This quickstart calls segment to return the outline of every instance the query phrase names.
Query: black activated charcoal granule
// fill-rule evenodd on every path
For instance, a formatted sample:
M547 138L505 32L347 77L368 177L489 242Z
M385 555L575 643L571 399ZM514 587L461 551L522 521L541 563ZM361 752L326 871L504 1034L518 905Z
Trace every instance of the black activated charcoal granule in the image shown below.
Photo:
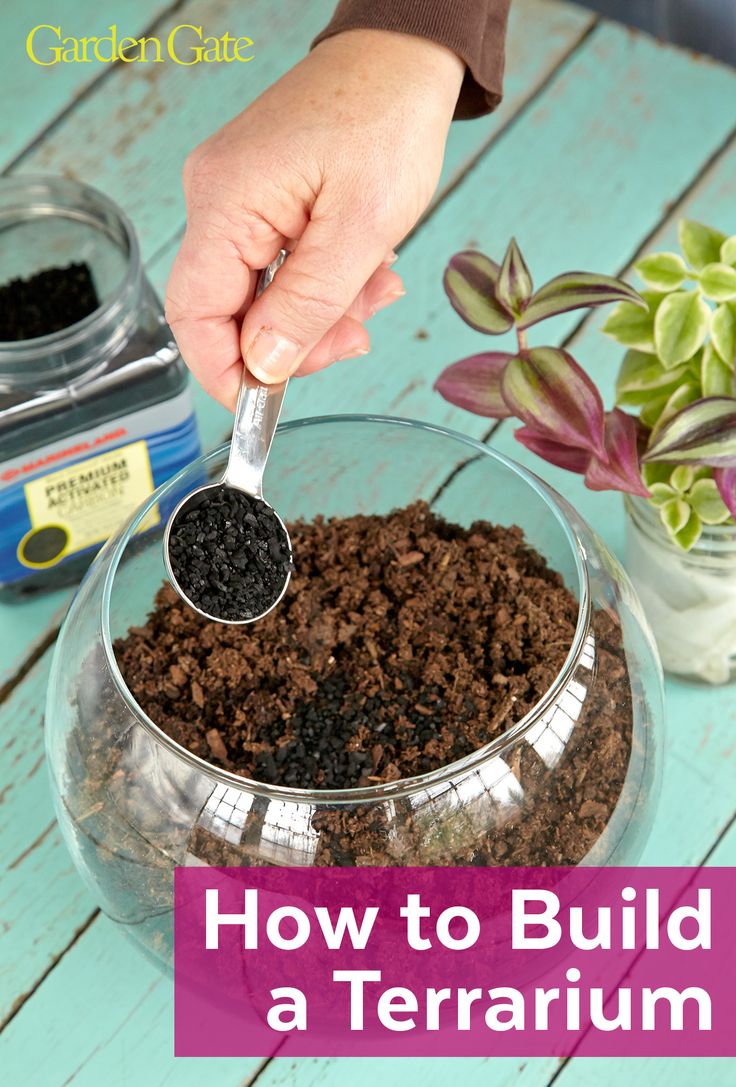
M236 622L252 619L266 612L280 596L291 569L291 555L284 531L276 515L266 503L242 491L224 485L205 492L183 508L174 521L169 538L169 554L172 571L181 589L194 605L211 617Z
M100 303L87 263L74 263L64 267L52 267L41 271L26 279L16 278L0 286L0 341L6 342L27 340L62 330L79 321L96 310Z

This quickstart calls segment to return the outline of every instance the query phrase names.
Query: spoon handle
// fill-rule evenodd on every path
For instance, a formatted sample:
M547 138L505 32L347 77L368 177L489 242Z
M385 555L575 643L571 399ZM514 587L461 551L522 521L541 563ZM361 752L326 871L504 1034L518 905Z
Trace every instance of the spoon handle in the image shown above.
M281 410L288 380L277 384L261 384L244 366L235 414L229 457L224 477L224 483L262 498L262 478ZM288 256L288 251L282 249L274 260L260 274L256 289L256 298L266 289Z

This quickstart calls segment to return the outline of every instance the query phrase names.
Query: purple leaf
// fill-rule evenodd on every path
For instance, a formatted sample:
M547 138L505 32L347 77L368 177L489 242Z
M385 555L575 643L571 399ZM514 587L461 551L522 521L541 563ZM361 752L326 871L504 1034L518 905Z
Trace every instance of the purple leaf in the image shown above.
M504 400L514 415L531 428L562 444L597 453L605 459L603 428L604 424L603 404L599 392L589 377L568 353L561 349L550 347L540 347L527 350L511 359L503 374L501 387Z
M531 297L518 324L519 329L524 329L546 318L576 309L592 307L614 302L629 302L648 310L647 302L632 288L622 281L611 277L582 272L572 272L554 278L544 285Z
M585 474L592 455L586 450L566 445L529 426L518 428L514 433L515 438L529 450L555 466L580 474Z
M718 468L714 471L714 477L718 490L723 501L734 519L736 520L736 467Z
M530 273L515 239L512 238L506 251L496 285L495 292L497 300L507 309L516 315L520 315L532 293L533 285Z
M617 409L606 414L604 431L605 449L606 455L605 459L592 454L585 478L586 486L592 490L617 490L649 498L649 492L642 481L639 454L639 426L636 418Z
M467 324L479 331L491 334L500 334L509 330L513 323L513 317L494 296L499 273L499 266L484 254L471 251L464 251L454 255L446 268L443 281L445 290L453 307Z
M446 401L477 415L497 419L508 418L511 414L501 394L501 380L504 369L513 355L501 352L487 352L474 355L456 362L445 369L435 383L434 387Z
M670 418L654 435L652 443L642 458L647 462L659 461L696 464L725 468L736 467L736 399L729 397L707 397L689 404Z

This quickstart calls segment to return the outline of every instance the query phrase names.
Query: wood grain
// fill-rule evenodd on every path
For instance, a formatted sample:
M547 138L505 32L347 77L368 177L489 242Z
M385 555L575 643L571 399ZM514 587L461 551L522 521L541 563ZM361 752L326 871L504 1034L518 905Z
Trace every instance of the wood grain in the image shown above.
M0 708L0 897L0 1025L11 1014L72 939L94 910L94 903L79 878L54 819L44 758L42 720L50 658L48 653Z
M45 67L34 64L26 53L26 38L32 28L49 22L52 13L46 0L24 0L3 5L3 63L0 69L0 100L12 107L4 109L0 140L0 172L65 111L97 80L104 77L111 67L100 63L58 65ZM87 36L109 34L109 22L121 19L120 5L96 0L77 0L54 14L54 25L60 25L62 35ZM121 22L121 33L139 37L170 5L170 1L126 0L123 29Z
M403 249L399 266L410 290L405 301L375 320L373 359L342 365L290 388L289 417L353 409L414 415L480 435L488 424L450 408L430 390L441 365L482 344L450 311L440 288L441 267L454 249L474 242L496 254L515 230L540 278L574 265L615 272L625 265L728 138L736 75L604 24L560 65L591 22L576 9L529 0L515 7L507 104L493 119L455 128L443 188L463 178ZM287 20L262 1L247 8L253 35L279 35L278 64L266 61L238 82L224 70L205 81L193 73L165 72L149 83L116 69L23 160L23 168L79 173L120 200L138 223L155 282L162 286L183 220L177 177L186 150L294 60L331 5L314 3L300 20ZM147 1087L208 1083L234 1086L251 1082L261 1066L256 1062L172 1061L170 986L129 950L105 919L98 919L78 939L19 1011L0 1039L6 1081L41 1086L142 1083ZM3 935L0 1009L7 1008L32 989L90 915L91 906L51 825L49 800L40 760L40 715L48 661L45 657L21 682L0 712L0 732L9 742L0 754L0 851L8 867L0 880ZM658 863L698 864L724 832L715 856L736 862L733 698L727 693L668 685L670 725L664 794L648 855ZM431 1086L459 1076L470 1085L547 1085L558 1069L557 1061L403 1061L401 1083ZM393 1067L382 1061L298 1061L278 1057L258 1077L258 1087L350 1083L363 1087L380 1075L389 1082ZM1 648L15 665L42 635L64 602L64 595L0 611ZM687 197L688 209L731 230L736 155L729 147ZM594 522L614 549L620 547L622 522L617 502L543 469ZM614 368L618 350L601 340L592 321L574 341L591 368ZM228 417L198 395L205 444L213 444L227 428ZM631 1063L595 1062L596 1080L606 1084L630 1078ZM197 10L224 27L242 5L211 0ZM572 1061L558 1082L590 1077L592 1066ZM576 327L574 317L557 322L552 334L559 341ZM520 460L525 456L508 431L497 442ZM651 1061L641 1078L664 1083ZM712 1084L727 1083L727 1069L718 1069ZM181 22L193 5L184 4L175 17ZM503 125L488 153L476 158ZM539 85L546 84L540 97L526 104Z

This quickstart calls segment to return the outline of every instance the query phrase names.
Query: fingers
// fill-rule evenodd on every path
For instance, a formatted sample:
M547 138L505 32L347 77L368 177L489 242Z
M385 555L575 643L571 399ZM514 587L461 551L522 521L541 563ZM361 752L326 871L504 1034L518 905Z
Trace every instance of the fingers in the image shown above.
M295 376L305 376L325 368L336 362L349 358L364 356L370 351L370 338L368 332L360 322L350 317L346 316L339 320L310 352L300 364Z
M239 247L209 224L201 224L193 214L172 269L166 291L166 315L185 361L194 376L208 393L227 407L234 408L242 369L242 357L240 347L240 317L252 300L256 277L244 259ZM273 259L284 244L284 237L264 222L255 251L260 262L253 267L263 266Z
M167 289L166 313L185 361L206 392L232 411L237 400L243 364L242 346L245 335L241 327L248 318L257 276L243 256L253 248L253 267L265 266L287 242L283 236L264 222L258 232L258 244L254 246L235 245L226 237L205 229L194 216L187 230L173 268ZM396 258L396 253L388 251L377 269L360 288L356 296L311 347L305 345L299 355L297 367L300 374L312 373L339 359L366 354L369 348L369 337L361 323L404 294L401 278L388 267ZM294 253L263 297L262 302L280 285L287 266L297 258ZM290 359L286 361L290 374L295 368ZM278 351L270 357L279 364Z
M296 245L295 250L279 271L270 288L246 311L241 333L241 348L247 368L260 380L269 383L281 381L297 371L320 342L345 316L353 302L379 266L386 252L386 243L365 231L357 215L347 221L333 214L321 218L316 205L313 216ZM346 346L341 340L352 327L342 325L336 349Z
M350 307L346 316L336 323L307 355L296 372L300 376L305 376L343 359L365 355L369 349L369 336L362 323L379 311L403 296L405 292L400 276L387 268L384 263L373 275Z

